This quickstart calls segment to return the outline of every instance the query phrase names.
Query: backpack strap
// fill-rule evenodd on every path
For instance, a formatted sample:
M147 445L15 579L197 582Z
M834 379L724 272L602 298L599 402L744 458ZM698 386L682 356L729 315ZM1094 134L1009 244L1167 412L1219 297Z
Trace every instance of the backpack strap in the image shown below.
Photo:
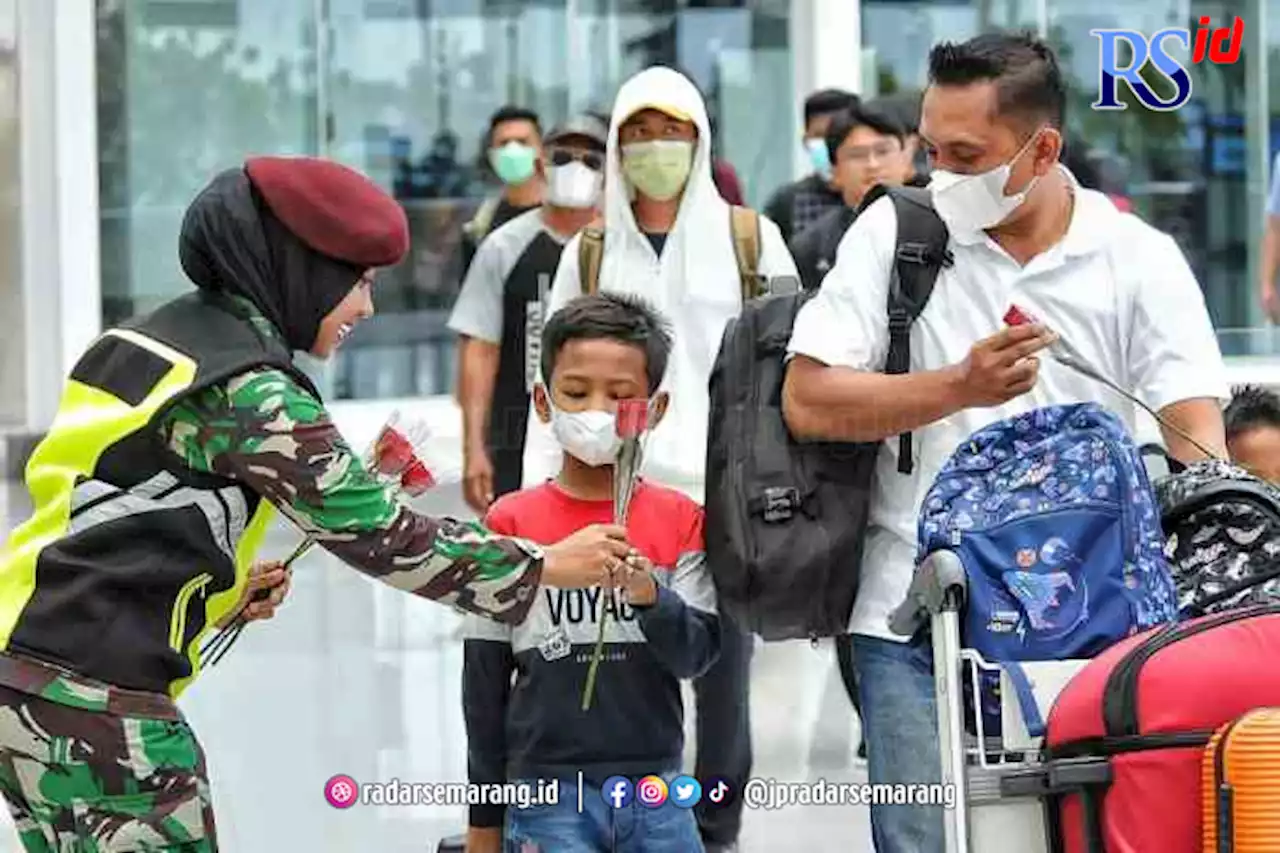
M730 225L744 302L759 296L759 278L758 269L761 250L759 215L752 209L730 205ZM579 266L582 294L589 295L597 292L604 251L604 233L598 220L583 230L579 245Z
M478 243L485 237L490 229L493 220L501 201L500 197L493 196L484 200L473 217L462 229L470 236L473 242Z
M761 291L758 271L761 249L759 214L752 209L735 205L730 205L730 226L742 289L742 297L744 303L759 296Z
M578 255L581 290L583 295L594 295L598 290L600 273L604 251L604 233L601 220L595 220L582 231L578 249Z
M890 340L885 372L891 375L908 373L910 369L910 330L928 302L941 269L952 264L952 258L947 249L950 233L934 209L928 189L921 187L892 187L878 186L869 191L859 208L859 213L885 194L892 199L897 216L897 235L894 264L891 273L887 309ZM901 434L898 469L903 475L913 472L912 433Z

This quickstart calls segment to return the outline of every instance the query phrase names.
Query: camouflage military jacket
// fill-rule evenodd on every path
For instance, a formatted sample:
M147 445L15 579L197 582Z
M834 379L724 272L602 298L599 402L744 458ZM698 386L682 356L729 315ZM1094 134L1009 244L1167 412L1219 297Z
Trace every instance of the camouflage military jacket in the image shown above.
M491 534L480 523L431 518L414 512L370 475L337 430L321 402L283 371L259 368L186 399L174 407L161 425L163 441L193 470L235 479L262 496L326 549L360 571L407 592L444 602L459 610L505 622L520 623L532 603L541 572L540 550L533 544ZM278 336L274 327L244 301L240 302L261 332Z

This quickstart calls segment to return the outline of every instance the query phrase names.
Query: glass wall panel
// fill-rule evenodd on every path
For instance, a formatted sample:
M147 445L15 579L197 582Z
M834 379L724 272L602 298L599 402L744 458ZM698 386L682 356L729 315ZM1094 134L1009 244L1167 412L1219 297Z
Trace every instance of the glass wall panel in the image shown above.
M1280 352L1274 329L1260 329L1255 286L1248 272L1259 248L1251 239L1249 189L1266 179L1246 156L1246 106L1263 85L1276 91L1276 83L1267 83L1261 62L1251 62L1247 48L1237 64L1221 66L1206 63L1192 67L1193 100L1180 111L1152 112L1128 98L1128 110L1099 112L1089 108L1097 96L1099 48L1092 29L1121 27L1148 33L1170 26L1195 28L1199 16L1209 15L1217 26L1239 13L1251 27L1264 26L1257 0L1042 0L1009 3L993 0L898 2L894 0L863 0L863 41L876 49L877 80L882 89L917 88L926 84L928 47L942 38L960 40L991 28L1043 29L1058 52L1069 81L1068 138L1072 166L1086 183L1131 200L1138 214L1175 237L1187 255L1201 283L1225 353L1232 355Z
M704 2L665 0L274 0L270 3L238 0L97 0L104 321L108 324L158 305L186 287L177 265L176 236L183 208L212 174L255 153L322 153L360 169L397 194L411 219L412 250L401 266L385 272L377 289L378 317L362 326L321 378L335 398L373 398L441 394L453 388L455 341L444 325L461 283L460 231L485 196L499 191L483 161L483 139L491 113L507 102L533 108L549 127L576 109L609 109L619 83L650 63L683 66L705 91L717 128L719 154L735 164L750 202L757 203L789 177L796 129L757 104L793 102L786 0Z
M9 318L4 335L0 337L0 423L22 423L25 419L25 375L26 355L25 348L24 309L21 259L21 206L18 59L16 39L16 0L0 0L0 315Z
M189 288L177 263L177 236L183 210L203 185L219 170L237 165L252 154L305 154L317 151L315 0L203 0L179 3L156 0L97 0L102 281L104 322L108 324L150 309Z
M461 283L460 231L485 196L499 191L482 160L489 115L505 103L536 109L546 129L568 116L571 110L596 109L608 113L618 86L636 71L655 63L680 66L702 87L717 128L717 151L736 166L750 201L760 204L769 191L790 178L795 129L759 107L759 103L793 103L787 3L782 0L707 3L629 0L370 2L363 0L329 0L332 18L320 95L325 107L326 151L394 188L409 214L414 248L404 264L385 273L377 288L378 316L362 326L336 357L330 377L335 398L364 398L447 394L454 387L456 341L445 324Z
M22 180L19 173L23 150L20 146L18 96L18 0L0 0L0 315L10 319L0 340L0 424L19 424L26 420L27 384L27 339L23 321L22 269Z

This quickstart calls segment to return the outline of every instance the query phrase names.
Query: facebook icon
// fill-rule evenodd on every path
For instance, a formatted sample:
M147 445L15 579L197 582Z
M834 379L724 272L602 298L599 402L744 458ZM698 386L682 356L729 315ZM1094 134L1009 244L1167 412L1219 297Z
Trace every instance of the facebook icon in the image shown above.
M606 780L602 788L602 797L606 804L615 809L621 809L631 804L633 793L633 787L631 782L628 778L620 776L613 776Z

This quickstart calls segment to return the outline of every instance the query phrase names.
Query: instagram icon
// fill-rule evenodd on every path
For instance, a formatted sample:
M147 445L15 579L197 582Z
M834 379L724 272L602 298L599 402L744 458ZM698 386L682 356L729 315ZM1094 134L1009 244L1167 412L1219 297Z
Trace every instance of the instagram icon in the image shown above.
M646 776L636 784L636 798L643 805L649 808L658 808L666 802L668 795L668 788L664 780L657 776Z

